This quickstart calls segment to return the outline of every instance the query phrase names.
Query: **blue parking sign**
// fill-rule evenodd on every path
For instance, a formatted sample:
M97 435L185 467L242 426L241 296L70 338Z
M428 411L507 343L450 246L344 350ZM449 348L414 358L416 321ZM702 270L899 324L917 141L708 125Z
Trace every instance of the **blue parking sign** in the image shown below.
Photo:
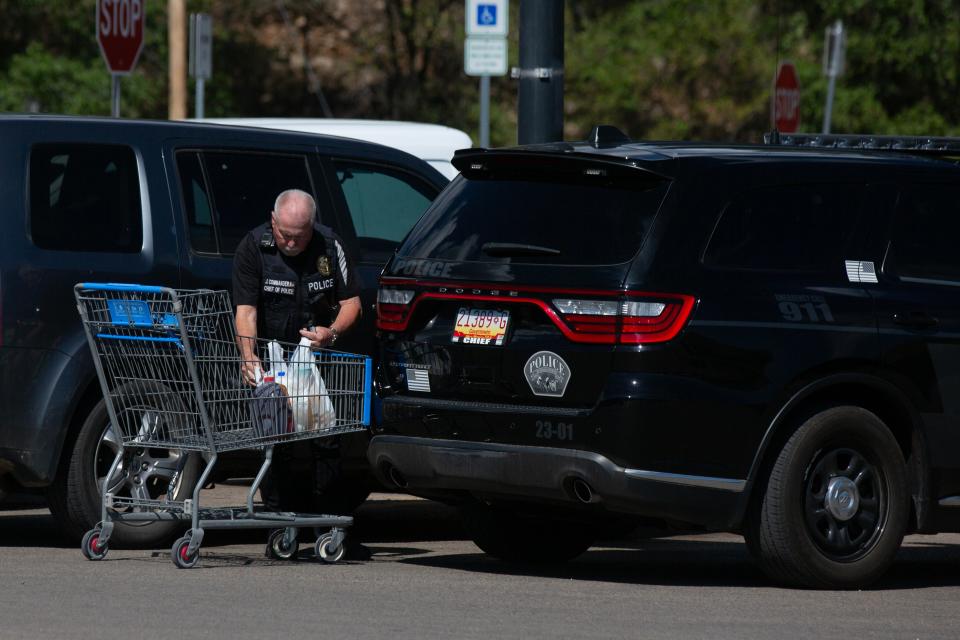
M497 6L494 4L477 4L477 22L479 25L492 27L497 25Z
M504 37L508 36L509 8L509 0L465 0L465 9L464 13L466 36L495 36Z

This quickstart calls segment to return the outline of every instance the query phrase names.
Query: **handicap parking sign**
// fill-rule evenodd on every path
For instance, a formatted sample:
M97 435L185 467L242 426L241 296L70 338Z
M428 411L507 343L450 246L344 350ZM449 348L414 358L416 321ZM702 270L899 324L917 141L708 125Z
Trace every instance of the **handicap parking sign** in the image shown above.
M466 0L466 35L471 36L506 36L508 32L508 17L509 13L508 0Z
M477 22L479 25L492 27L496 26L497 18L497 6L492 4L479 4L477 7Z

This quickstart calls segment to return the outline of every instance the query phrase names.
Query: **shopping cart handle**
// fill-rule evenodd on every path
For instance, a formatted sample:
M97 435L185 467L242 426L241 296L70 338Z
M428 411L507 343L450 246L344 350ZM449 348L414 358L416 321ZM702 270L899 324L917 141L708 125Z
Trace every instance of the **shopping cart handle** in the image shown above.
M313 349L312 354L316 357L326 357L330 359L357 360L366 360L368 357L362 354L360 354L323 349Z
M158 286L118 283L79 283L78 287L85 290L94 291L116 291L129 292L160 293L170 289Z

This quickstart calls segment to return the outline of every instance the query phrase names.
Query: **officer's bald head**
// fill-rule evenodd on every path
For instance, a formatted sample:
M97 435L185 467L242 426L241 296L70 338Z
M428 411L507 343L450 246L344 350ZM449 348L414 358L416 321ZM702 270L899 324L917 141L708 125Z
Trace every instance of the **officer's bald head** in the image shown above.
M294 256L302 252L312 237L313 225L316 215L316 203L311 195L299 189L290 189L283 192L277 197L272 215L272 226L278 248L286 255Z
M274 216L282 219L284 223L303 225L308 224L312 226L316 213L316 205L312 196L304 191L297 189L288 189L279 194L275 202L274 211Z

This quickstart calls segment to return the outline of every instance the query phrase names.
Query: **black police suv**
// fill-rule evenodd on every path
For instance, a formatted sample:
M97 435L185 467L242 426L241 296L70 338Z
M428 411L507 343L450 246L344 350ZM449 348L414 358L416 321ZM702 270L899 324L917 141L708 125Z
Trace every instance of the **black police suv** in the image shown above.
M316 197L320 222L335 229L354 257L366 313L360 327L343 337L337 348L366 353L373 349L373 309L377 277L396 245L448 181L427 163L405 153L375 144L327 136L195 123L45 116L0 116L0 222L0 496L25 489L43 490L63 530L78 537L100 520L100 488L120 444L108 418L71 289L79 281L132 282L190 288L230 289L233 252L243 235L269 218L276 196L286 188L301 188ZM174 450L130 450L116 492L146 498L188 495L198 466L187 460L184 474L176 475L181 452ZM166 522L118 526L114 534L118 543L158 544L172 532ZM359 475L366 466L364 438L341 448ZM234 458L221 468L246 478L259 462ZM359 502L368 489L360 474L352 485Z
M461 173L414 227L384 271L378 297L383 417L367 455L380 474L412 493L460 505L468 531L482 550L506 560L566 560L586 550L616 515L648 517L743 533L751 552L770 575L786 584L848 588L869 584L888 568L906 532L960 531L960 167L960 141L798 137L763 146L631 142L614 129L597 128L589 142L458 152L454 162Z

